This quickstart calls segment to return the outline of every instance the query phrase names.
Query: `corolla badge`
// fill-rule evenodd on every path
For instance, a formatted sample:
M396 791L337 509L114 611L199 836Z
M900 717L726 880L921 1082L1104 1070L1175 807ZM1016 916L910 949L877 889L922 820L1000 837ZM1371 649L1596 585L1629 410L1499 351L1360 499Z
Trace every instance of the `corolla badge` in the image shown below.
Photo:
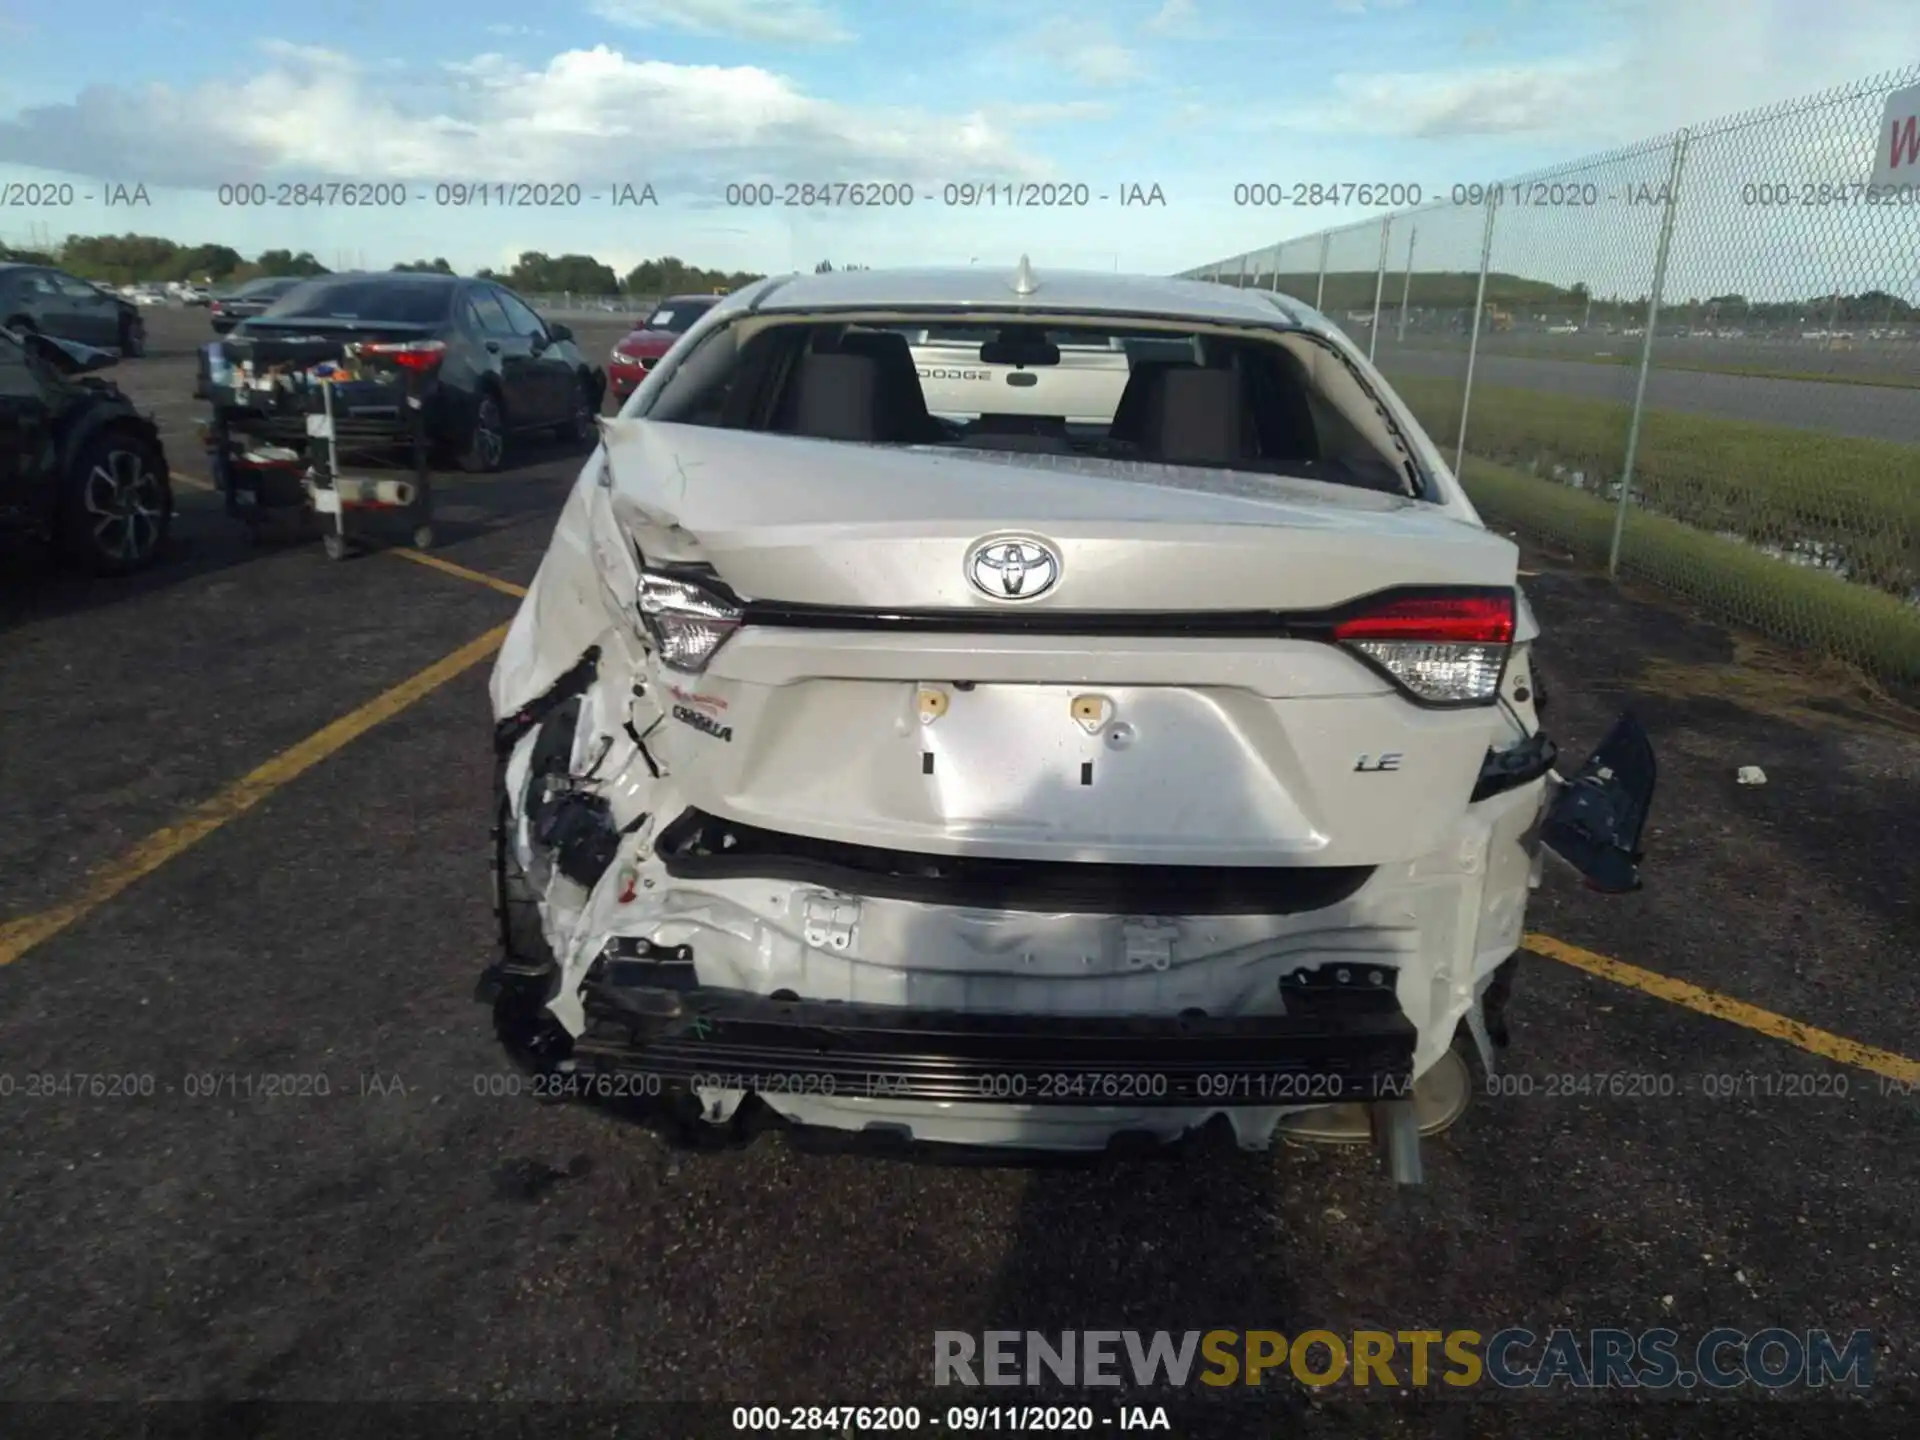
M965 563L966 578L982 594L995 600L1030 600L1049 592L1059 580L1062 559L1053 547L1036 538L1028 536L999 536L978 543L968 553Z

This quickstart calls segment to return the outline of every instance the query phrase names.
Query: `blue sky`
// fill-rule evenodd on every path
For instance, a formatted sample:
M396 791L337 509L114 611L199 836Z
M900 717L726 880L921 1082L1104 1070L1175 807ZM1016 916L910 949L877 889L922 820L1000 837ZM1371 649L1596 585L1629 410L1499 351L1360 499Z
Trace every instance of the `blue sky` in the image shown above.
M73 187L73 205L0 208L0 238L12 243L107 230L310 250L335 266L444 255L461 268L503 264L520 249L593 252L619 268L668 252L703 265L774 271L831 260L879 265L983 260L1166 272L1380 211L1336 206L1255 210L1232 203L1236 182L1373 182L1419 187L1430 200L1457 183L1512 174L1920 60L1920 3L1892 0L1118 0L1093 6L1054 0L563 0L544 9L492 0L447 7L341 0L329 6L240 7L185 0L84 12L42 0L0 0L0 181ZM911 208L748 210L725 203L727 182L892 182L916 187ZM218 185L401 181L407 200L370 209L223 206ZM1091 205L1048 210L945 206L945 183L1084 182ZM436 204L436 182L580 186L580 204L511 209ZM1477 229L1435 224L1422 258L1477 256ZM657 205L614 206L611 186L652 182ZM102 185L144 185L150 204L106 208ZM1123 186L1159 187L1165 204L1123 207L1114 199Z

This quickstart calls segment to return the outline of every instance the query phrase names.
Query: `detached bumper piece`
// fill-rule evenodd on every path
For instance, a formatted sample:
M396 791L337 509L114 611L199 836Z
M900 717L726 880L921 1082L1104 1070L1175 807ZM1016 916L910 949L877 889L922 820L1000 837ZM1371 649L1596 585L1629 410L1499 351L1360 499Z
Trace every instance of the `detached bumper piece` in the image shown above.
M1402 1099L1409 1093L1417 1031L1400 1009L1391 985L1289 988L1286 1015L1250 1017L1075 1017L942 1011L882 1005L778 999L698 986L686 947L668 949L627 940L632 956L602 956L581 990L589 1028L574 1043L572 1058L584 1069L657 1075L664 1088L717 1088L778 1095L1069 1107L1279 1107Z
M1591 888L1609 894L1627 893L1641 888L1638 864L1644 857L1640 845L1656 783L1657 764L1649 737L1632 714L1622 714L1574 778L1566 782L1552 799L1541 831L1544 844L1581 873Z

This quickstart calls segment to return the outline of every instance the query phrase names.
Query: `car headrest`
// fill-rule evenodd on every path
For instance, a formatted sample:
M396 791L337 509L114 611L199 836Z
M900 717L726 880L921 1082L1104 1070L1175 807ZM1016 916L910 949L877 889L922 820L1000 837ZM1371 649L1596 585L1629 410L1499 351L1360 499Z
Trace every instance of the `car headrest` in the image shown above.
M1153 410L1153 401L1161 380L1169 370L1177 368L1193 368L1191 361L1159 360L1135 361L1109 424L1109 439L1138 444L1144 443L1149 420Z
M815 438L870 442L877 438L879 366L875 359L860 354L809 352L802 355L789 392L788 412L782 429L791 434Z
M1162 376L1153 393L1145 449L1162 462L1184 464L1229 464L1243 457L1246 428L1242 377L1234 370L1172 367Z
M839 348L845 353L867 356L884 365L913 367L911 349L906 336L894 331L850 331L842 335Z
M875 364L878 404L877 439L892 442L917 442L931 438L936 427L930 415L907 336L894 331L849 331L842 335L838 348L842 353L867 358Z

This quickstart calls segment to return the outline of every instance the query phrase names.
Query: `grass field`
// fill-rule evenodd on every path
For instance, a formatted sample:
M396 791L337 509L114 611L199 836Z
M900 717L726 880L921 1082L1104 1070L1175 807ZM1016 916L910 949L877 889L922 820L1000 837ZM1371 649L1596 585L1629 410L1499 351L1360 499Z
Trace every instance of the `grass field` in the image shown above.
M1879 361L1880 368L1850 370L1842 368L1825 369L1795 368L1788 362L1751 361L1678 355L1656 351L1656 370L1719 374L1766 379L1900 389L1920 389L1920 371L1900 369L1891 361ZM1490 342L1483 336L1480 353L1605 366L1639 366L1638 340L1623 340L1632 353L1605 354L1575 353L1560 345L1507 341ZM1464 367L1466 346L1416 346L1409 343L1404 350L1459 356ZM1849 355L1849 363L1861 363ZM1391 360L1391 350L1384 358Z
M1794 643L1809 644L1900 683L1920 683L1920 610L1903 601L1920 591L1920 447L1650 409L1643 418L1632 507L1623 537L1622 568L1690 598L1723 617ZM1598 560L1608 553L1630 407L1513 388L1476 386L1468 422L1468 457L1463 481L1487 514ZM1458 381L1407 375L1393 383L1443 449L1456 445L1462 392ZM1847 577L1775 558L1759 547L1826 556L1842 565Z

